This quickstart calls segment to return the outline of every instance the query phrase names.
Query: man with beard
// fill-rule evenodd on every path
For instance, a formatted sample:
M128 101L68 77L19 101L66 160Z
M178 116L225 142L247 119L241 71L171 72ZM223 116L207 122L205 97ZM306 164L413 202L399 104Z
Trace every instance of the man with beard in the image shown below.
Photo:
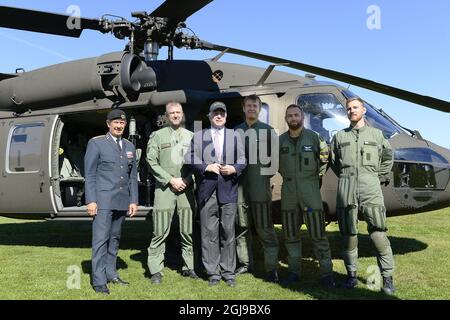
M394 269L394 260L390 243L386 235L386 212L383 195L380 184L389 184L389 176L393 163L393 157L392 150L388 141L380 130L366 125L364 117L365 112L364 101L359 98L353 98L347 101L346 109L348 117L351 123L349 128L339 131L334 137L332 144L332 168L338 178L337 204L336 208L339 226L343 242L343 257L348 275L343 285L344 288L353 289L357 284L357 265L358 251L357 246L358 240L357 236L358 232L357 225L359 216L366 221L369 235L377 252L377 260L383 279L383 291L391 296L395 291L392 276Z
M304 115L303 110L297 105L287 106L285 117L289 130L280 136L279 147L279 171L283 178L281 194L281 207L283 230L288 257L288 277L281 282L286 285L300 281L301 260L302 256L301 250L300 228L305 222L312 242L315 255L319 262L321 277L321 284L328 289L335 286L332 269L332 263L329 243L325 233L325 222L322 201L320 191L320 177L326 172L329 154L328 146L318 134L303 127Z

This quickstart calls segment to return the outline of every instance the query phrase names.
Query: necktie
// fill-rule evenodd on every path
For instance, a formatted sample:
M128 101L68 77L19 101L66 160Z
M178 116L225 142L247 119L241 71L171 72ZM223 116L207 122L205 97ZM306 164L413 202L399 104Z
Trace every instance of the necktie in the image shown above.
M122 149L120 143L120 138L117 138L116 141L118 147L120 152L122 151Z
M219 162L221 161L222 153L222 146L220 142L220 133L218 130L215 132L214 139L214 145L216 158L217 158Z

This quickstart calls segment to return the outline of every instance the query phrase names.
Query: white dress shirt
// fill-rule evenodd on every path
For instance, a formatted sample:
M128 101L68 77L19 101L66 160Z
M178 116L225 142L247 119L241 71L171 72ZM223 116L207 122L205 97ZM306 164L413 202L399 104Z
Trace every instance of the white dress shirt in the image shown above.
M122 150L123 148L123 142L121 137L119 141L119 143ZM116 144L117 144L117 140L118 138L114 136L111 134L110 134Z
M216 156L220 162L223 152L224 141L224 137L225 129L224 127L218 129L213 127L211 129L211 134L215 147L217 142L219 146L221 146L220 150L219 151L220 154L218 156L218 152L216 149ZM218 139L218 141L216 142L216 140L214 139Z

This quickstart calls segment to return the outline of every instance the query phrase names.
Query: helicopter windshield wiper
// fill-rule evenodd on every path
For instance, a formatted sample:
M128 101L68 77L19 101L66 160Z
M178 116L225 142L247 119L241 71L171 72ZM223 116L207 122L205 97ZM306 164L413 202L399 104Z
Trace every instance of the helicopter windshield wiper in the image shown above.
M385 118L393 123L402 129L410 133L412 137L413 136L417 136L417 131L410 129L401 125L394 119L390 116L382 109L381 108L379 109L372 106L374 110L375 110L381 115Z

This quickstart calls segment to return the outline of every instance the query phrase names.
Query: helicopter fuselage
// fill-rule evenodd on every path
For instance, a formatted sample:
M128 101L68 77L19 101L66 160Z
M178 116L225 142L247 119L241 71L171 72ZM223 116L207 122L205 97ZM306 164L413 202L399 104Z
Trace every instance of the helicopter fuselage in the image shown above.
M305 127L315 130L329 143L334 134L348 125L344 105L352 93L337 84L317 82L312 75L304 77L274 70L274 65L265 69L216 61L191 61L183 60L143 62L123 53L114 53L103 56L49 67L4 78L0 82L0 147L1 153L0 214L17 218L78 219L87 217L84 201L83 158L88 139L106 133L105 114L112 108L123 108L134 127L125 134L136 145L139 161L139 181L140 203L138 217L144 218L151 213L153 200L152 178L146 167L145 150L150 133L165 125L164 106L168 101L177 101L183 104L187 129L194 129L194 122L207 126L207 110L210 103L216 100L224 101L228 107L227 126L232 127L243 121L242 97L256 93L263 102L260 120L269 124L280 134L288 130L283 116L286 108L291 103L299 104L305 112ZM367 124L382 129L394 149L395 163L391 173L391 183L383 189L388 214L423 211L434 206L447 206L450 201L450 151L418 137L413 137L396 122L381 111L367 104ZM324 177L321 191L324 204L330 220L334 217L337 179L329 169ZM282 180L278 173L273 179L273 197L275 209L279 203Z

